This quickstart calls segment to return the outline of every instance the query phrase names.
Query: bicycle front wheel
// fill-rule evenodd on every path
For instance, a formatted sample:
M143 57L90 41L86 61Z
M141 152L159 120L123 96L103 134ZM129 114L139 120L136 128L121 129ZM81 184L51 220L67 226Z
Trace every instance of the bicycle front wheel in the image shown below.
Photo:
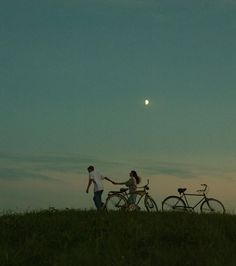
M126 210L128 203L127 199L123 196L119 194L113 194L109 196L108 197L106 201L105 206L105 207L107 211L111 211Z
M157 212L158 210L157 206L155 202L150 196L146 196L144 200L144 204L146 208L147 211L150 212Z
M225 209L223 204L218 200L212 198L208 198L210 199L207 199L202 203L200 207L201 213L216 213L223 214L225 213Z
M165 199L164 200L162 203L162 211L184 211L186 210L186 206L185 202L179 197L177 196L170 196Z

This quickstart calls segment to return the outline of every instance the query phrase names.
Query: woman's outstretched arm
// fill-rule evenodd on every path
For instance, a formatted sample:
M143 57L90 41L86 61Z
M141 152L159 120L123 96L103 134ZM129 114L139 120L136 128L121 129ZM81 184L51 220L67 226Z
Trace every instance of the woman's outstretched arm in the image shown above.
M128 182L113 182L114 185L124 185Z

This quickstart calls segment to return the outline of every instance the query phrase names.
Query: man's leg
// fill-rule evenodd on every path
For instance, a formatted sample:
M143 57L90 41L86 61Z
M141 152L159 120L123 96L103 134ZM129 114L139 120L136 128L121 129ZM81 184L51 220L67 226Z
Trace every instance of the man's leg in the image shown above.
M102 201L102 196L103 190L99 191L97 192L99 192L98 195L98 204L99 208L97 209L102 209L102 208L104 204Z
M98 192L94 192L94 197L93 198L95 205L98 210L99 207L99 198L98 200L99 196L98 198Z
M94 192L94 198L93 198L95 205L97 209L101 209L103 205L101 198L103 191L103 190L99 191Z
M103 209L104 207L104 203L102 201L102 196L103 190L102 190L100 195L100 199L101 205L100 204L101 207L99 208Z

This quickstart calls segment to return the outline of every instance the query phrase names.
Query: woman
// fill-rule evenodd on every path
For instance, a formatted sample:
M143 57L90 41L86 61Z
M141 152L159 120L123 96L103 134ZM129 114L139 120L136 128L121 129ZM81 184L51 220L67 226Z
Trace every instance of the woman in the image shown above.
M128 199L128 203L131 204L135 204L136 200L136 198L137 194L135 193L137 188L137 185L141 182L141 178L138 176L136 171L132 170L129 175L130 177L128 181L124 182L113 182L115 181L111 182L116 185L126 185L129 189L129 193L130 195Z

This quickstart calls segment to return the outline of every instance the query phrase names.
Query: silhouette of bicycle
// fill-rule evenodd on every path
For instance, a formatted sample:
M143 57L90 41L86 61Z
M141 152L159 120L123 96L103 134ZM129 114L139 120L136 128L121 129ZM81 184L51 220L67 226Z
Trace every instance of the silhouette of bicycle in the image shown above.
M137 188L142 190L138 190L134 193L132 193L137 195L135 204L129 204L128 199L129 198L131 194L128 192L128 188L122 188L118 191L110 191L106 200L104 208L108 211L117 210L131 211L136 210L141 210L140 205L142 199L145 207L148 212L154 212L158 211L157 205L156 204L154 200L148 194L149 186L149 179L146 185L142 187Z
M200 184L205 188L198 190L197 189L198 194L190 193L186 193L184 192L188 189L184 188L178 188L178 193L179 191L180 196L169 196L163 200L162 205L162 210L165 211L194 211L195 208L199 205L200 205L200 209L201 213L218 213L223 214L225 213L225 209L223 204L218 200L213 198L209 198L206 196L208 191L208 186L205 184ZM188 197L192 197L195 196L200 196L201 198L194 206L190 206L188 201L187 199Z

